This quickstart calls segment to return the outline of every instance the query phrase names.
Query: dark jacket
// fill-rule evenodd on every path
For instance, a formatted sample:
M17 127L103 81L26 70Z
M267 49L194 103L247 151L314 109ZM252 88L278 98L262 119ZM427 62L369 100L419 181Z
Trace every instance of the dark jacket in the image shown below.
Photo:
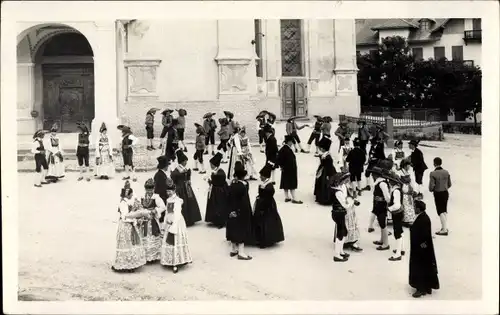
M439 192L448 191L448 189L452 186L451 179L449 172L441 167L436 167L436 169L430 173L429 187L429 191L432 192Z
M278 151L277 141L273 134L266 139L265 154L266 158L266 162L271 162L275 164L276 162Z
M423 153L417 148L416 147L412 153L411 152L410 158L411 164L415 172L420 173L422 173L429 168L427 166L425 163Z

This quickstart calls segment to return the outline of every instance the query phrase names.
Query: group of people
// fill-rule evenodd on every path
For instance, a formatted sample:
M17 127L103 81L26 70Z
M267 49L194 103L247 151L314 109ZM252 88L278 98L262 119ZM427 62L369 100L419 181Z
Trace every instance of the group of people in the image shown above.
M296 117L288 119L283 144L278 146L273 125L277 116L265 110L256 117L259 128L259 144L266 161L258 174L246 130L235 121L233 113L224 110L224 118L219 119L220 131L211 112L204 115L202 123L195 123L196 134L193 170L188 167L187 149L184 143L185 110L180 108L178 117L172 118L172 110L163 111L161 142L162 153L158 159L158 173L146 182L144 198L137 198L130 186L129 180L136 181L133 159L134 148L138 143L129 126L117 126L122 132L121 150L125 172L125 187L121 190L119 207L120 219L117 238L117 252L113 270L134 270L148 262L157 261L177 271L180 266L192 262L187 236L187 228L202 220L201 212L191 184L192 171L200 171L209 186L205 217L205 221L219 228L226 228L226 238L231 244L230 256L243 260L253 259L245 251L245 245L267 247L284 240L283 228L275 200L275 169L281 169L280 189L284 190L285 202L303 204L296 196L298 177L296 153L308 153L313 141L319 161L313 192L317 203L332 207L332 219L335 223L333 261L338 262L348 261L350 255L343 250L363 251L359 244L360 234L355 211L360 204L357 197L373 188L373 205L368 228L369 233L373 233L375 220L380 228L380 238L374 242L378 251L390 250L388 224L393 223L394 249L389 261L400 261L405 252L403 248L403 226L411 227L410 284L418 290L413 296L419 297L438 287L437 272L429 219L425 212L422 184L427 165L415 139L409 142L410 156L406 158L401 139L396 142L393 152L386 158L384 145L388 138L381 125L376 125L375 132L371 132L363 120L358 121L357 135L353 136L345 122L340 122L334 134L339 140L338 157L334 158L331 152L331 118L318 116L308 141L308 151L302 147L297 131L309 125L297 126ZM45 131L37 131L34 136L33 151L37 170L36 186L64 177L63 153L57 135L57 126L53 125L48 141L44 140ZM448 190L451 186L450 174L441 167L442 160L438 157L434 161L435 170L430 175L429 190L433 193L442 228L435 234L448 236L447 217ZM106 180L114 175L113 147L103 122L95 147L96 153L95 176ZM79 180L90 180L89 161L90 132L82 122L78 136L77 154L80 171ZM152 109L146 114L147 150L154 150L154 115L158 109ZM249 181L260 179L258 195L252 205L249 193ZM211 155L209 175L204 166L204 155ZM220 138L220 144L215 148L215 132ZM220 167L225 163L229 163L227 172Z

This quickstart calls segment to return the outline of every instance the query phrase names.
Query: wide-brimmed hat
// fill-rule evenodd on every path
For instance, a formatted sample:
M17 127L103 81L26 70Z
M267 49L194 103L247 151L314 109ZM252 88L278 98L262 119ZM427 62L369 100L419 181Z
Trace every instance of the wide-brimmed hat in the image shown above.
M77 129L78 127L81 131L89 133L89 130L87 126L84 122L77 122Z
M381 176L386 179L391 183L393 184L397 184L402 185L403 183L401 180L400 176L395 173L396 172L390 171L386 173Z
M171 109L166 109L164 110L163 110L161 114L164 115L170 114L174 111Z
M269 120L273 121L274 122L276 120L277 116L273 113L269 111L266 111L269 118Z
M101 133L106 130L107 130L106 124L103 122L101 125L101 126L99 130L100 134Z
M266 163L264 167L261 169L259 173L262 177L266 178L270 178L273 168L270 164Z
M322 116L318 115L314 115L312 116L318 120L322 120L324 118Z
M59 130L59 126L58 126L57 122L53 124L50 130L52 132L57 132Z
M209 163L217 167L219 167L221 163L223 156L221 152L217 152L209 161Z
M152 108L148 110L147 113L147 114L151 114L154 115L157 111L161 110L157 108Z
M326 151L329 151L331 146L332 141L328 138L324 137L320 139L318 143L318 147Z
M146 189L154 189L155 185L154 179L150 178L145 182L144 187Z
M284 137L284 141L285 143L292 142L294 141L294 137L291 135L285 135Z
M203 117L203 119L211 118L213 116L217 114L215 113L210 112L206 113Z
M175 191L176 187L176 186L172 179L167 177L166 182L166 186L165 188L168 192L168 190L173 191L171 190Z
M168 165L168 159L163 155L162 155L157 158L158 163L157 168L159 169L163 169L167 167Z
M187 116L187 111L185 109L181 108L179 109L177 109L177 111L180 117L181 116Z
M331 179L332 186L337 186L346 180L350 178L350 173L348 172L337 172L339 173L335 173L332 177L332 181Z
M119 125L118 124L117 129L122 131L122 133L126 133L131 132L131 128L129 126L125 125Z
M265 126L264 124L263 131L265 133L273 133L273 129L271 125L267 124Z
M256 117L257 119L265 116L268 114L267 110L264 110L260 111L258 115Z
M184 162L189 160L188 159L188 158L184 153L182 149L177 149L175 153L176 155L177 161L179 164Z
M49 132L47 130L43 130L41 129L39 130L38 130L34 133L33 138L34 139L38 137L40 137L46 134L47 133Z
M420 141L418 140L412 139L414 140L411 140L409 141L409 145L418 146L418 145Z
M239 133L245 133L246 135L246 127L244 126L240 128L239 129Z
M248 174L244 167L243 163L240 161L236 161L234 169L234 177L238 178L239 179L243 178Z
M234 114L232 112L228 111L223 111L224 115L228 117L230 119L234 118Z
M206 132L203 126L197 123L194 123L194 124L196 128L196 133L203 134L207 133Z
M368 171L372 173L377 174L383 177L391 172L391 170L393 166L393 161L388 159L382 159L373 167L368 169Z

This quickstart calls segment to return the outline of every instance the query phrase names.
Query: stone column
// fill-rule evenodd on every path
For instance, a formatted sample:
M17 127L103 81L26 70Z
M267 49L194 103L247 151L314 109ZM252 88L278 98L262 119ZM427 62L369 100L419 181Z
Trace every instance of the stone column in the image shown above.
M97 42L94 48L94 66L95 88L95 117L92 123L92 136L94 144L99 133L99 129L103 121L107 125L108 133L115 143L120 140L120 134L116 128L119 123L117 108L117 65L115 20L96 22L96 35Z
M265 51L263 51L264 59L266 60L265 67L266 67L265 71L266 75L265 78L267 82L267 96L278 98L279 96L279 79L281 75L281 44L280 19L270 19L265 21L263 29L265 36L263 40L265 43Z
M255 70L255 62L256 56L252 42L254 38L254 24L253 20L217 20L218 42L218 53L215 59L218 63L219 81L219 100L245 100L256 94L256 90L257 80Z

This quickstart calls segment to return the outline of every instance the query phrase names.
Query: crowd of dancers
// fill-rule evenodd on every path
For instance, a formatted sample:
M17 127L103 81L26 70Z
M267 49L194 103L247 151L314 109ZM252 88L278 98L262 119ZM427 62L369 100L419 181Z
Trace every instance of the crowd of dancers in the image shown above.
M193 170L188 165L187 148L183 141L187 111L180 109L176 118L172 116L173 110L163 110L157 173L144 184L144 194L141 198L131 187L130 181L137 181L134 169L134 150L138 143L129 126L121 125L122 138L119 147L123 159L125 184L121 190L118 211L120 217L117 235L116 257L112 267L114 271L133 271L147 263L158 261L177 272L179 267L192 262L186 229L203 219L196 196L191 186L193 172L201 173L209 188L204 220L218 228L226 228L226 240L231 243L230 256L242 260L252 260L245 250L245 244L263 248L284 241L283 227L275 199L275 170L281 169L280 189L284 191L285 201L299 205L304 203L297 198L298 174L296 153L309 153L314 141L315 154L319 159L313 193L318 204L332 207L331 216L335 224L333 262L347 262L350 256L346 251L361 252L359 227L356 216L359 196L373 189L373 203L368 229L369 233L375 232L375 220L380 228L380 238L373 242L379 252L391 249L388 226L392 223L394 240L392 255L387 259L393 262L400 261L405 252L403 248L403 226L415 228L418 217L425 221L422 182L427 166L415 140L409 142L411 156L405 156L402 140L396 141L394 151L387 157L384 148L387 137L381 125L376 125L375 131L370 131L364 121L359 120L357 133L350 132L346 122L340 122L334 134L339 140L336 157L332 154L331 117L315 116L316 120L305 149L302 145L297 131L309 125L297 125L296 116L288 119L282 145L278 146L273 125L277 117L272 113L263 110L256 118L259 130L259 145L266 158L263 167L257 173L254 157L245 128L235 121L233 113L224 110L224 117L219 119L219 131L213 113L204 114L203 122L195 123L196 134ZM417 290L415 297L422 296L439 287L432 239L420 229L412 233L412 251L410 262L410 282ZM36 171L35 187L58 181L65 176L63 155L55 124L50 131L49 139L45 139L46 131L40 130L35 133L32 151L35 157ZM433 192L442 227L436 234L448 236L447 211L448 190L451 186L450 176L441 166L442 160L436 157L429 190ZM115 176L113 146L103 122L95 145L96 165L93 176L106 180ZM80 170L79 180L90 181L89 158L90 132L86 124L80 123L76 153ZM146 113L147 150L157 150L154 145L154 117L157 109L153 108ZM258 194L253 203L249 195L249 181L260 180ZM208 175L203 158L210 154ZM413 246L413 242L420 242L420 254ZM215 133L219 136L219 145L215 147ZM422 257L426 257L426 268L422 269ZM227 171L220 164L228 164Z

